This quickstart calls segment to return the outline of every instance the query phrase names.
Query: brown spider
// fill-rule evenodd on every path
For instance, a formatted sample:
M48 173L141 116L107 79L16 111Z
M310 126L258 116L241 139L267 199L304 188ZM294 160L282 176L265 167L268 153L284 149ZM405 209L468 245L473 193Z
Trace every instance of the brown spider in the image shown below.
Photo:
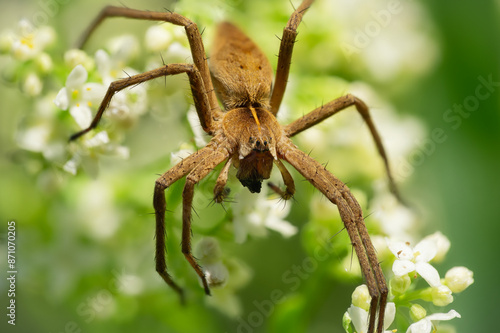
M186 176L186 180L183 192L183 207L182 252L201 279L206 295L211 293L202 268L191 253L191 217L194 186L220 164L225 163L216 181L214 192L214 201L221 204L227 195L225 188L231 164L238 169L236 177L252 192L260 192L263 179L269 179L274 164L278 167L285 185L284 191L271 184L272 189L281 195L283 199L290 199L295 191L293 179L281 161L286 161L337 206L358 258L369 289L371 300L368 332L382 332L388 289L373 246L366 228L360 206L346 185L339 180L322 165L294 145L290 138L348 107L354 105L368 126L379 153L383 159L392 191L397 194L383 145L364 102L349 94L338 98L312 111L304 116L285 126L279 124L276 118L287 84L292 53L298 26L313 0L304 0L291 16L283 32L279 53L276 76L273 87L273 72L269 62L255 44L242 32L231 23L224 22L219 25L208 65L201 36L196 24L181 15L171 12L152 12L109 6L103 9L84 34L81 47L104 18L119 17L167 22L184 27L189 41L194 64L169 64L147 72L115 81L109 87L95 117L89 127L73 135L71 141L95 128L114 94L123 89L158 77L186 73L189 79L194 102L202 128L213 138L207 145L180 162L156 180L153 201L156 219L156 270L166 283L170 286L183 298L183 290L175 283L167 272L165 256L165 217L166 205L164 191L175 182ZM222 102L224 110L220 109L216 94Z

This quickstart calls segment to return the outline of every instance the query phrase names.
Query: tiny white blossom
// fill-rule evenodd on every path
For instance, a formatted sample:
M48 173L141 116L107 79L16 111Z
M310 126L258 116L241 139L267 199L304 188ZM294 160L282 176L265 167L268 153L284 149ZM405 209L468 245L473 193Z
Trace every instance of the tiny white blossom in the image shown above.
M93 83L86 83L88 77L88 73L82 65L77 65L68 76L65 87L61 89L54 100L55 105L63 110L68 110L77 123L82 129L88 127L92 119L92 115L91 106L100 102L104 95L104 88L101 84Z
M284 219L288 214L290 210L290 203L283 204L280 199L268 199L266 193L268 192L264 186L260 194L251 193L245 189L240 192L237 201L233 206L234 218L233 222L235 239L236 243L243 243L246 239L248 235L263 237L267 235L266 228L277 231L285 237L290 237L297 233L298 229L294 226Z
M108 48L114 59L122 64L123 66L132 60L138 54L140 49L139 42L135 36L131 35L124 35L113 38L108 44Z
M433 328L433 321L437 321L450 320L456 318L461 318L460 314L454 310L451 310L447 313L438 313L430 315L422 319L417 322L410 325L405 333L430 333Z
M354 305L351 305L347 311L355 330L355 332L360 333L365 333L368 331L369 315L368 311L365 310ZM396 308L395 303L389 302L386 306L384 318L384 333L392 333L392 331L387 331L387 328L391 325L394 320L396 312Z
M439 275L436 269L428 263L437 254L437 244L431 239L424 239L417 244L414 248L411 248L408 243L386 239L389 248L396 257L392 268L395 275L400 276L416 271L421 276L433 287L437 287L441 285Z
M85 69L89 71L94 69L95 65L95 63L93 59L84 51L79 49L71 49L67 51L66 51L64 55L64 61L66 65L70 68L74 68L78 65L82 65Z
M452 292L457 293L461 292L464 290L474 282L473 276L473 272L465 267L461 266L457 266L449 270L445 275L445 284L450 288Z
M148 50L156 52L160 52L166 50L169 46L173 39L173 34L171 30L172 24L167 23L165 24L155 25L151 27L146 31L145 38L145 43Z
M178 42L173 42L168 49L164 57L166 63L189 63L193 62L191 52L189 49Z
M139 116L143 114L147 109L147 92L144 84L140 84L116 93L111 100L106 112L107 117L121 122L126 125L132 122ZM118 54L113 54L109 55L105 50L98 50L95 55L95 59L98 71L102 78L104 86L108 86L114 81L127 76L131 76L138 73L133 68L124 67L128 56L127 52L118 48Z
M19 23L18 27L18 31L11 36L12 40L11 49L12 54L19 60L28 60L33 59L40 55L46 47L52 43L55 39L55 33L52 27L44 26L35 28L31 22L23 18Z

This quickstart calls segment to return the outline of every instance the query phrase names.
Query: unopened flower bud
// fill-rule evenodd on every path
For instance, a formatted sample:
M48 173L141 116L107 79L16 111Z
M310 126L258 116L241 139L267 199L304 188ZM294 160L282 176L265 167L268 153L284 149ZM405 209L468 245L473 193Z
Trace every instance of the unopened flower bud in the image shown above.
M354 291L352 295L352 304L355 306L365 310L368 311L370 307L370 304L371 298L369 294L368 288L365 284L358 286Z
M31 96L36 96L40 94L42 90L43 86L43 84L40 79L36 74L32 73L30 73L26 78L24 82L23 88L24 92Z
M438 231L424 238L426 239L430 239L434 241L437 247L437 251L436 254L433 259L432 257L432 262L436 262L438 263L443 261L451 245L449 239L444 235L440 232Z
M411 280L407 273L406 275L398 276L394 276L390 281L391 290L392 294L396 295L400 295L405 293L407 291L411 284Z
M197 256L202 264L203 265L212 264L217 262L221 260L221 252L218 241L212 237L205 237L197 244L196 251Z
M458 266L451 269L446 273L445 278L445 284L449 287L452 292L457 293L461 292L464 290L474 282L473 276L473 272L462 266Z
M440 285L442 286L435 287L433 288L431 293L432 297L432 301L434 305L439 306L445 306L453 302L453 299L452 292L449 287L448 287L444 285Z
M411 319L415 322L416 322L426 317L427 313L426 311L421 305L417 304L413 304L410 308L410 313Z

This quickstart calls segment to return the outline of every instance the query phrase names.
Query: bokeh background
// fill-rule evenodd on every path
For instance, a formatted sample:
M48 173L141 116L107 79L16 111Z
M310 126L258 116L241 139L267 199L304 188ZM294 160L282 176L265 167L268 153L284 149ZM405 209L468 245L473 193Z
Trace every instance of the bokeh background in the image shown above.
M419 39L397 40L404 56L405 70L399 72L389 64L402 61L381 49L361 53L366 59L347 56L341 45L363 45L355 34L376 19L369 13L388 7L390 2L341 1L329 12L310 9L301 27L293 63L293 71L311 80L317 75L324 75L315 63L336 62L327 66L345 81L365 81L394 106L398 113L418 118L426 129L427 135L420 138L413 155L413 171L403 185L403 192L423 214L422 235L440 230L450 239L452 245L442 269L464 265L474 272L475 283L464 293L456 296L452 307L463 315L452 323L457 332L495 332L499 296L497 259L500 228L497 206L500 184L500 92L500 45L499 41L500 1L397 1L408 24L431 40L426 44ZM28 163L31 159L21 152L16 142L16 131L29 115L30 100L20 93L17 86L2 81L0 96L0 184L0 203L2 276L6 275L5 235L8 221L15 220L17 224L17 326L7 325L4 314L0 324L1 332L111 332L161 331L168 332L266 332L277 326L279 308L258 328L245 329L239 319L231 319L214 308L204 305L202 295L196 295L188 306L180 308L175 298L154 276L153 253L152 185L157 174L168 168L170 151L178 150L180 142L190 140L190 132L176 129L185 119L183 114L163 114L161 118L147 115L126 135L132 158L127 161L105 158L100 161L99 175L94 176L80 172L76 177L65 175L51 187L56 171L45 178L36 170L54 167ZM267 237L225 246L224 250L242 259L251 269L253 277L237 292L244 310L241 318L246 318L256 309L255 301L267 299L274 289L287 290L281 275L305 257L299 236L286 239L272 231ZM183 1L192 18L208 25L207 8L229 15L252 35L269 55L277 53L280 32L293 8L288 1L215 1ZM62 52L70 46L103 5L100 1L20 1L2 2L0 29L13 28L22 17L32 18L41 11L47 14L59 37L57 48ZM320 332L341 332L340 319L348 305L351 292L360 281L355 279L328 286L319 278L314 285L323 294L317 304L309 306L297 331ZM334 34L353 21L347 34L336 38L341 44L317 48L301 47L312 35L316 20L329 23ZM108 34L131 32L143 37L149 23L116 21L116 25L107 22L88 46L95 51ZM141 9L160 10L174 6L170 1L127 1L110 3ZM119 279L141 275L155 284L151 289L134 283L127 291L120 289ZM299 185L307 194L298 195L289 220L299 226L308 215L300 210L300 200L313 190ZM224 211L218 207L197 211L202 216L214 213L217 221L224 218ZM442 129L446 138L443 142L427 141L434 129ZM6 280L1 278L1 308L6 307ZM181 192L177 186L169 194L172 199ZM478 90L489 93L486 98L477 99ZM373 46L379 35L375 33L367 43ZM398 22L396 15L383 29L391 30L391 22ZM310 104L311 109L323 101L319 98ZM88 219L104 224L87 226ZM484 90L483 80L494 82ZM462 104L464 113L452 113ZM170 253L180 250L173 244ZM342 4L346 12L336 11Z

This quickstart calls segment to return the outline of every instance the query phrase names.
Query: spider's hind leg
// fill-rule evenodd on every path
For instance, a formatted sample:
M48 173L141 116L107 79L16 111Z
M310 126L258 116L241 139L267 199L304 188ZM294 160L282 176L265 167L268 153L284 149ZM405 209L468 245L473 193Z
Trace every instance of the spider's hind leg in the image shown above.
M187 260L200 278L206 294L210 295L209 281L207 279L201 267L192 253L191 242L191 238L192 232L191 227L192 205L194 194L194 187L198 182L204 178L219 164L229 157L227 147L220 147L198 163L196 167L186 176L186 181L182 195L183 199L183 211L182 215L183 219L182 238L182 252Z

